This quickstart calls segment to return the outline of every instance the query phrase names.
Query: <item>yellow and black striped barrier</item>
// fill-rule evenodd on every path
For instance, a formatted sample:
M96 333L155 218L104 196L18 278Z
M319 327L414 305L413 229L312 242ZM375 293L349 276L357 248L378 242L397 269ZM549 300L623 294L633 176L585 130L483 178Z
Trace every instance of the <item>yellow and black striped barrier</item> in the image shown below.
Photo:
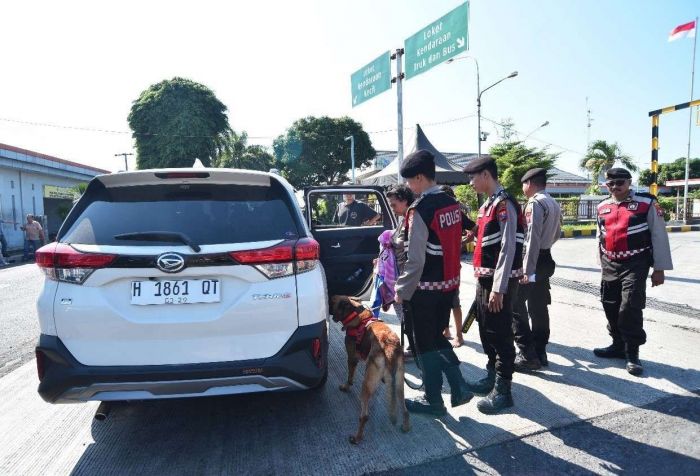
M575 230L567 229L561 231L560 238L596 237L596 229L587 229ZM682 225L678 226L667 226L665 230L669 233L674 232L681 232L700 231L700 225ZM463 251L467 253L473 253L475 248L475 242L463 243Z
M700 100L693 100L688 102L666 107L649 112L649 115L652 119L651 167L652 183L650 186L650 193L656 196L658 189L657 181L658 177L658 168L659 126L659 117L660 115L700 105Z

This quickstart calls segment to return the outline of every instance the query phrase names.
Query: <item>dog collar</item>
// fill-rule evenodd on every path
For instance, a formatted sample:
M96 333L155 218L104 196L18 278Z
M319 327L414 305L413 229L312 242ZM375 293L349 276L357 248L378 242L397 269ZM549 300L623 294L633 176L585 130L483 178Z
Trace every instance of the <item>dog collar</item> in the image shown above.
M341 321L343 326L345 326L353 319L358 316L358 312L354 311L349 314Z

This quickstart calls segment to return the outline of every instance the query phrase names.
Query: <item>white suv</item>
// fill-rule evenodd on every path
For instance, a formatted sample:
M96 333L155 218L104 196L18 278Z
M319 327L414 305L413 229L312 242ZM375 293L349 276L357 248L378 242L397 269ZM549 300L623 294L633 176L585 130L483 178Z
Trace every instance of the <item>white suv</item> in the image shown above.
M47 278L37 303L41 334L36 351L40 395L51 404L93 400L112 401L204 396L280 390L300 390L323 386L327 375L328 335L328 293L365 294L371 280L371 259L377 250L376 236L394 223L378 189L352 189L381 197L382 225L366 227L320 227L318 243L309 227L312 207L307 206L307 217L303 216L290 185L277 174L228 169L160 169L105 175L94 178L63 224L54 243L42 247L35 258ZM350 240L354 246L341 249L342 240ZM308 196L333 192L310 190ZM319 257L330 272L328 281Z

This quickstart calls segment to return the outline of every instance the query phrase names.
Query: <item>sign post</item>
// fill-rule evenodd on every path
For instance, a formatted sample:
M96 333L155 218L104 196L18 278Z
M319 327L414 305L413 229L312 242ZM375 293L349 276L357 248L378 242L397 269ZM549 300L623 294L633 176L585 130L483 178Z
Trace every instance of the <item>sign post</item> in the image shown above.
M402 82L404 78L404 75L402 71L402 57L404 54L404 49L397 49L394 56L396 60L397 70L397 75L395 79L397 84L397 125L398 137L397 160L397 183L402 184L402 179L400 171L402 162L404 157L403 150L403 113L402 106L403 102L402 95Z
M351 75L351 90L352 108L391 88L391 60L389 50Z
M422 29L412 36L405 40L405 69L406 79L410 79L459 54L468 50L468 14L469 4L466 2Z

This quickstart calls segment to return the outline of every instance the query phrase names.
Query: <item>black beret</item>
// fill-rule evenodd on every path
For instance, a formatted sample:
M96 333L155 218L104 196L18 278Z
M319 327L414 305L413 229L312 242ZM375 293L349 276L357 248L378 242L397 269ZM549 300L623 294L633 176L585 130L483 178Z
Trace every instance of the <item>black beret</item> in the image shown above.
M533 178L542 176L546 178L547 174L547 170L543 168L534 168L529 170L521 177L521 182L524 183Z
M421 174L432 176L434 176L435 170L435 166L434 157L432 153L426 150L421 149L406 156L401 166L400 173L403 178L411 178Z
M606 178L611 179L631 179L632 177L629 171L623 168L610 168L606 173Z
M496 165L495 161L491 157L485 156L486 157L477 158L472 160L463 168L463 172L470 175L475 174L484 170L488 167L491 166L495 167Z

